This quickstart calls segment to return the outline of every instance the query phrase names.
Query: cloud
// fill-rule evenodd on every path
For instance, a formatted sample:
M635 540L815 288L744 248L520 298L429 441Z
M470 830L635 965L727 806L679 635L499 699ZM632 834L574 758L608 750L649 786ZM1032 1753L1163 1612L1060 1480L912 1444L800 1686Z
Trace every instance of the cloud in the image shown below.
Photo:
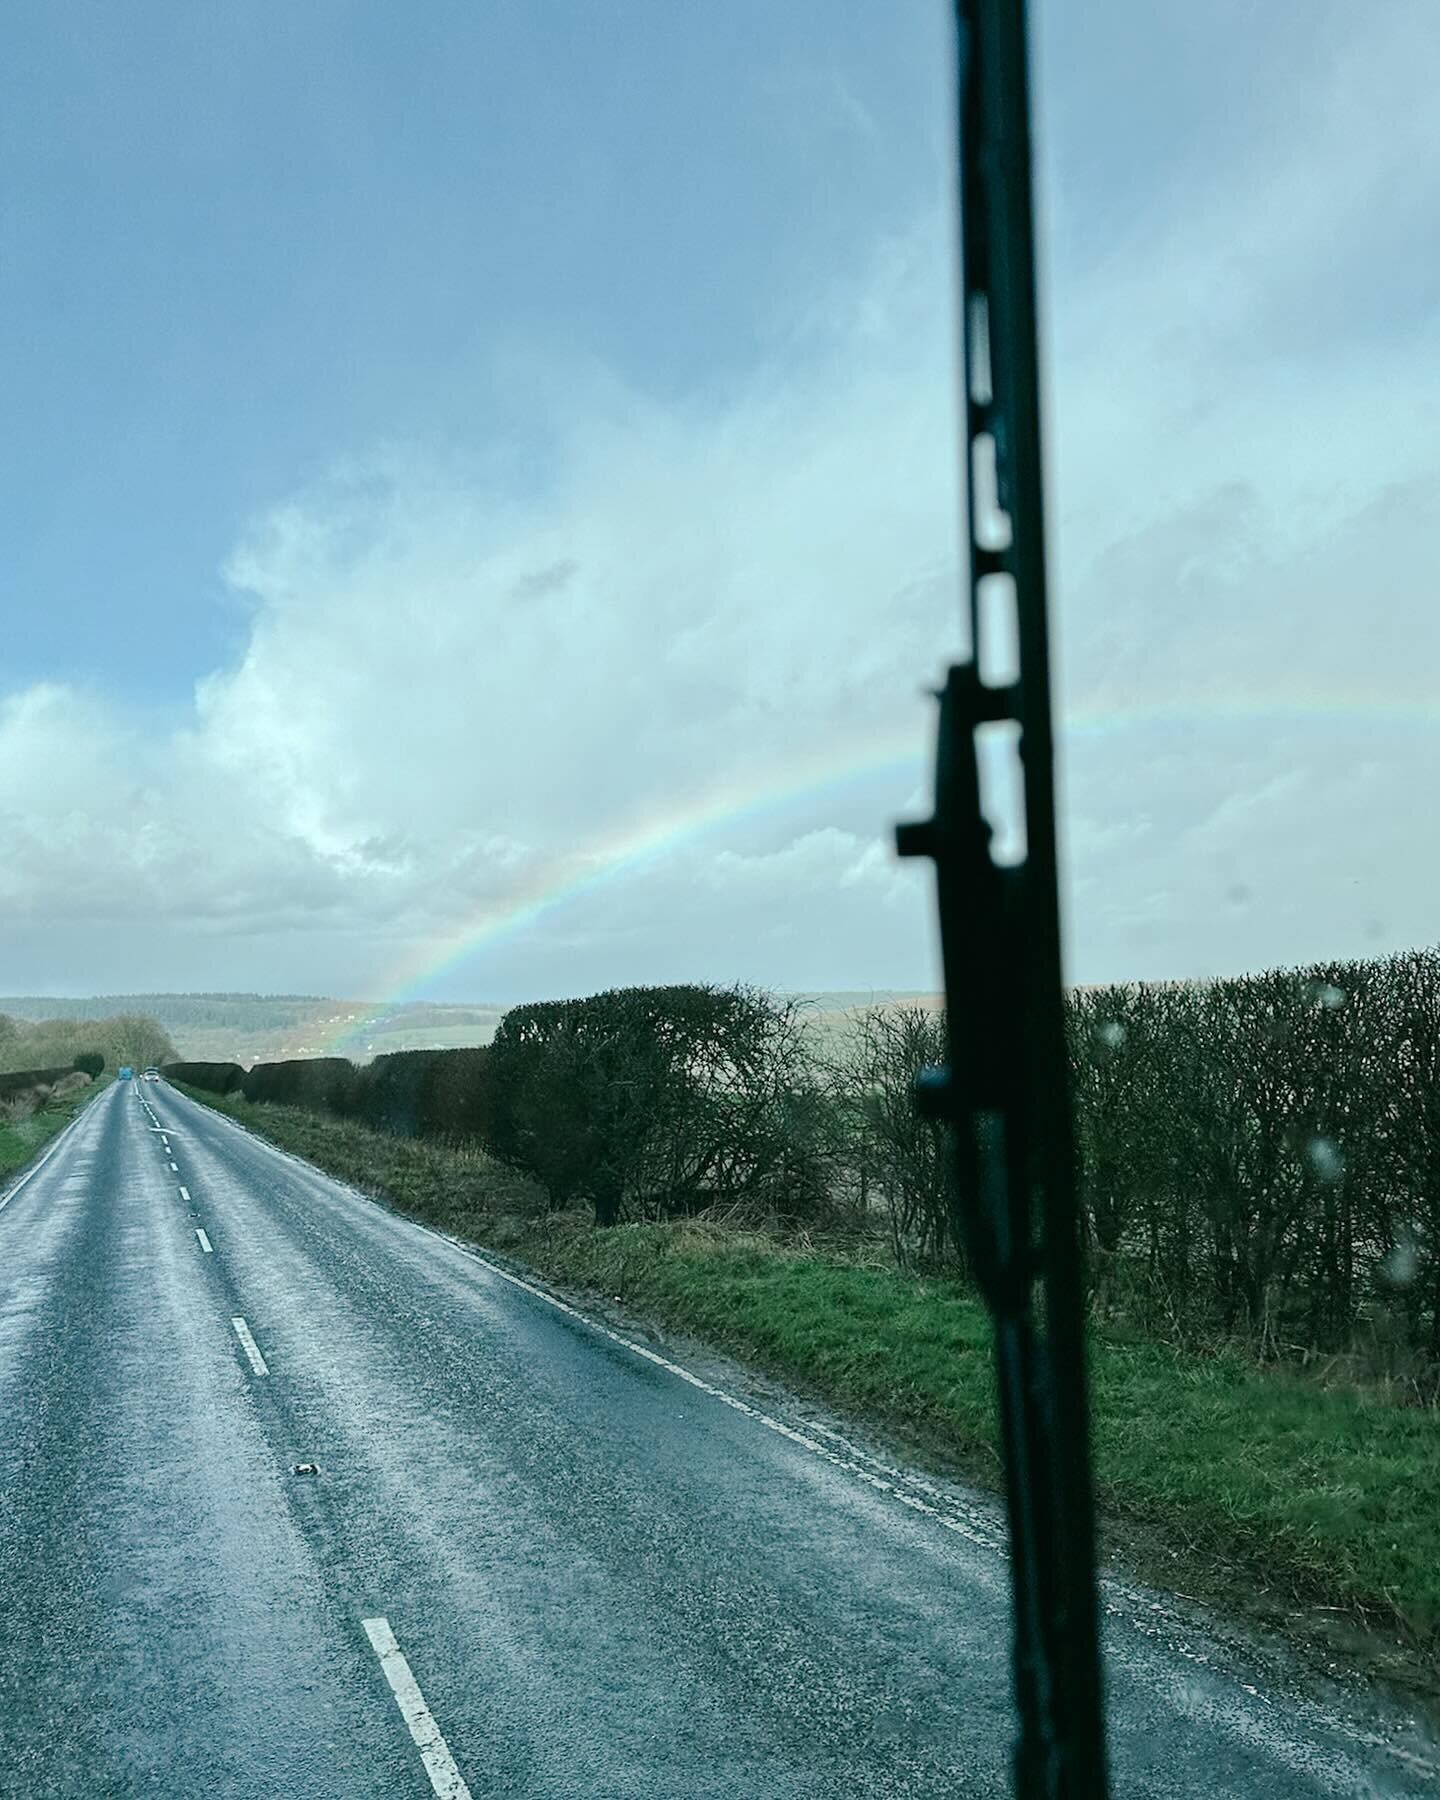
M256 519L228 561L227 581L250 605L244 655L199 682L193 714L164 735L128 739L114 716L59 688L17 697L3 729L14 795L34 826L10 872L33 906L63 920L79 892L55 854L57 795L25 787L36 763L83 790L85 827L74 849L119 913L142 911L173 929L285 927L312 936L320 986L335 934L373 933L372 968L344 971L346 987L383 982L396 958L545 881L545 868L725 788L740 799L793 785L793 769L852 765L866 745L925 740L929 707L919 688L940 667L953 604L954 531L946 386L930 379L947 339L939 293L913 280L923 239L883 245L868 276L803 328L780 362L702 403L667 411L610 383L576 382L586 401L551 420L553 480L522 504L487 477L486 463L406 445L347 459L322 483ZM845 789L796 818L797 849L773 848L775 821L721 820L706 841L689 895L668 894L697 972L723 974L739 869L774 907L826 908L842 880L876 889L864 853L915 782L903 772L889 801ZM866 953L863 927L838 921L833 974ZM831 830L844 853L816 859L803 846ZM604 942L597 942L594 980L605 980ZM849 815L871 805L864 839ZM751 972L780 980L778 962Z
M9 697L0 713L0 803L8 847L0 893L21 954L73 969L127 941L156 968L207 969L203 984L375 992L472 918L559 884L575 856L710 800L789 791L796 767L854 766L866 745L931 743L930 683L958 637L949 232L929 214L878 235L862 267L804 297L749 376L665 402L561 355L508 358L494 379L526 394L537 440L525 452L398 442L356 453L249 524L225 567L249 619L242 653L198 682L192 712L158 729L94 695L51 683ZM1440 394L1431 275L1392 189L1407 168L1417 195L1440 183L1433 108L1386 104L1385 70L1417 95L1440 69L1435 30L1401 33L1397 9L1327 39L1307 86L1286 88L1286 132L1242 119L1229 162L1160 170L1125 242L1053 270L1052 460L1058 693L1076 728L1063 735L1071 966L1080 979L1204 972L1431 939L1439 860L1415 801L1440 777L1440 636L1432 584L1440 498L1432 451ZM795 986L925 986L935 972L927 880L890 857L888 822L916 807L914 767L734 814L509 936L446 978L456 994L562 992L624 980L741 976ZM1341 246L1360 240L1407 260L1403 303L1376 290L1363 334Z

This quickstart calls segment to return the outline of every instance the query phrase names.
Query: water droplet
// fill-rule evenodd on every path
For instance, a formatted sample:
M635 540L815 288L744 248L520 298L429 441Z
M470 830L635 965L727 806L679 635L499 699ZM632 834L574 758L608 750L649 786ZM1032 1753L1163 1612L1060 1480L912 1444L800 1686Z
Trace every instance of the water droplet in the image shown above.
M1311 1139L1307 1147L1307 1156L1319 1179L1324 1182L1331 1183L1339 1181L1344 1169L1344 1159L1334 1141L1325 1136L1317 1136Z
M1419 1260L1416 1245L1412 1236L1406 1234L1396 1242L1384 1263L1384 1274L1387 1281L1395 1287L1405 1287L1412 1284L1417 1274Z
M1314 1005L1327 1010L1334 1010L1344 1005L1348 996L1345 989L1327 981L1312 981L1307 987L1307 996Z
M1110 1049L1118 1048L1124 1042L1126 1035L1125 1027L1117 1021L1112 1020L1103 1023L1096 1027L1095 1036L1098 1041Z

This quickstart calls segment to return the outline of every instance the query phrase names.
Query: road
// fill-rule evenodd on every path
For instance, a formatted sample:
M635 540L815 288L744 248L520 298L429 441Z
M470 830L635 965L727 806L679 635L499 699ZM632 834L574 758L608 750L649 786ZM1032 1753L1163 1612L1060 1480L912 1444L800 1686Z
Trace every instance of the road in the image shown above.
M882 1463L802 1407L584 1316L461 1247L389 1213L160 1083L115 1083L0 1200L0 1787L5 1796L334 1796L336 1800L480 1796L733 1797L1002 1795L1010 1734L1006 1570L992 1507ZM1116 1793L1288 1797L1434 1791L1426 1746L1358 1711L1291 1696L1169 1616L1156 1597L1110 1589L1106 1612Z

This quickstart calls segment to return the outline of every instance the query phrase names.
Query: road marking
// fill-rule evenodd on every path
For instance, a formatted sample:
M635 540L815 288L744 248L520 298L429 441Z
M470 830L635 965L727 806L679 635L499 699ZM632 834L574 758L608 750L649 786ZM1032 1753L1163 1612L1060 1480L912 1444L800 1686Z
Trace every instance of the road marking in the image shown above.
M237 1316L232 1318L232 1325L245 1351L254 1372L258 1376L268 1375L268 1368L244 1318Z
M910 1510L928 1517L949 1531L1006 1559L1009 1553L1005 1528L958 1517L949 1509L949 1497L921 1479L877 1460L871 1469L855 1459L866 1453L845 1442L852 1455L844 1454L716 1386L495 1263L456 1238L418 1221L404 1222L429 1235L496 1276L607 1339L667 1372L877 1492L885 1493ZM312 1176L318 1175L369 1209L376 1206L376 1200L292 1152L286 1151L241 1122L225 1117L225 1122L273 1155Z
M471 1800L470 1790L461 1775L386 1618L376 1617L360 1621L379 1660L406 1724L417 1747L435 1793L442 1800Z
M1009 1557L1005 1531L954 1516L938 1488L877 1460L874 1470L714 1385L497 1264L459 1240L435 1228L413 1220L406 1222L448 1246L484 1269L623 1348L644 1359L872 1489L892 1497L908 1509L928 1517L947 1530L979 1546ZM311 1176L318 1174L368 1208L377 1205L373 1198L289 1151L284 1150L239 1121L226 1118L226 1122L280 1160L287 1162ZM938 1504L921 1497L915 1488L932 1495Z
M912 1490L919 1486L941 1501L940 1492L883 1463L877 1463L880 1474L698 1376L678 1364L637 1343L440 1232L415 1221L419 1229L440 1239L489 1271L615 1343L674 1376L878 1492L886 1494L910 1510L929 1517L944 1528L982 1547L1008 1555L1003 1534L957 1517L942 1504L934 1504Z
M189 1203L191 1198L188 1188L182 1184L178 1187L180 1196L185 1202Z
M213 1247L204 1229L196 1227L195 1233L200 1244L202 1251L207 1254L213 1254Z
M172 1160L170 1160L168 1165L171 1171L178 1173L178 1165Z
M1008 1561L1010 1553L1005 1525L963 1521L947 1510L953 1500L921 1477L889 1466L824 1427L817 1427L852 1453L845 1456L617 1332L569 1304L493 1262L458 1239L430 1226L388 1215L426 1234L503 1280L523 1290L582 1325L661 1368L866 1485L892 1497L911 1510L927 1516L947 1530ZM238 1121L221 1114L223 1121L276 1159L288 1163L311 1178L318 1176L365 1208L377 1208L375 1198L280 1146ZM1368 1747L1385 1748L1389 1754L1431 1775L1437 1766L1346 1726L1346 1735ZM456 1772L457 1787L435 1789L449 1800L469 1800L468 1790ZM874 1471L851 1458L863 1456L874 1462ZM935 1505L906 1488L932 1495ZM378 1619L372 1622L388 1631L387 1621ZM399 1664L409 1670L396 1648ZM1143 1631L1139 1619L1130 1622Z

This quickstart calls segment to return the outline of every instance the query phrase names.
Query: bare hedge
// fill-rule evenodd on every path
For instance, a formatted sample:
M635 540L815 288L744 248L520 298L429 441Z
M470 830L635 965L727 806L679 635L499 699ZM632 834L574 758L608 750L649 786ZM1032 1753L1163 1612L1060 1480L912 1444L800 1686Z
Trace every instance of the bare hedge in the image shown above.
M1403 1374L1406 1358L1440 1363L1440 952L1429 950L1368 962L1337 963L1204 983L1115 986L1072 993L1066 1011L1081 1206L1093 1305L1106 1316L1175 1342L1224 1333L1284 1352L1342 1351L1361 1345ZM360 1069L338 1057L258 1066L243 1078L245 1097L321 1109L405 1134L475 1139L539 1180L556 1206L583 1199L601 1224L739 1208L789 1220L881 1211L899 1258L945 1259L964 1272L942 1130L916 1113L910 1088L915 1070L944 1056L945 1019L924 1008L871 1010L840 1051L821 1056L809 1041L798 1004L748 987L679 986L628 989L511 1009L489 1049L399 1053Z
M1325 964L1202 983L1113 986L1070 994L1066 1012L1081 1208L1093 1300L1098 1311L1173 1340L1232 1335L1284 1353L1339 1352L1363 1346L1371 1357L1403 1373L1407 1357L1440 1360L1440 952L1426 950L1374 961ZM900 1254L960 1259L939 1131L915 1113L908 1089L916 1068L944 1057L944 1018L916 1009L870 1013L830 1073L845 1129L852 1186L884 1207Z
M386 1054L358 1070L341 1107L336 1108L372 1127L399 1135L458 1139L486 1138L490 1118L488 1075L490 1051L483 1047L448 1050L421 1050Z
M1422 951L1376 961L1336 963L1187 986L1111 988L1073 997L1068 1014L1081 1186L1099 1300L1180 1329L1218 1326L1285 1347L1339 1350L1362 1336L1440 1355L1440 957Z
M72 1065L63 1067L0 1072L0 1097L41 1089L52 1088L76 1072Z
M357 1079L356 1066L346 1058L324 1057L257 1064L244 1075L242 1086L244 1096L249 1102L284 1104L312 1111L341 1113L346 1110Z
M232 1062L178 1061L161 1065L161 1074L168 1080L183 1083L222 1095L238 1091L243 1087L245 1071L240 1065Z

